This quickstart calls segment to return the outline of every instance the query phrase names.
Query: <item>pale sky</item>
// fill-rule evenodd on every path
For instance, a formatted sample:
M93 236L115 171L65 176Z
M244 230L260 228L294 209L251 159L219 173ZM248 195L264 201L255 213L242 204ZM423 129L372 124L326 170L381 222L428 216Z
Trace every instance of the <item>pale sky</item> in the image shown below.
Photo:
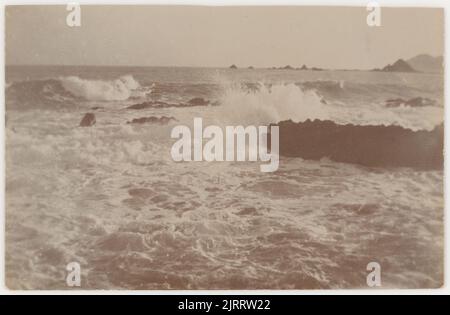
M93 6L83 5L81 9L81 26L71 28L66 25L66 6L7 6L6 11L6 64L83 65L189 66L224 67L234 64L240 67L265 67L290 65L296 67L303 65L340 69L366 69L383 66L400 58L408 59L418 54L443 55L444 47L444 18L442 9L416 8L381 8L381 27L369 27L366 22L368 12L365 7L233 7L163 6Z

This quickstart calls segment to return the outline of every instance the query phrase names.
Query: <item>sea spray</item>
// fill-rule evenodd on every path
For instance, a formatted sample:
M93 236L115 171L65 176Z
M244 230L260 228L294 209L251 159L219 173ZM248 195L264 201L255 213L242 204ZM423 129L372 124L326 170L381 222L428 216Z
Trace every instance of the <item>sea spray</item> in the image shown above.
M245 125L266 125L284 120L291 119L297 121L303 121L307 119L329 119L327 109L323 103L321 97L311 90L303 90L298 86L294 84L287 84L267 85L260 83L253 89L245 89L241 87L232 86L228 87L222 95L220 102L221 106L217 108L217 117L226 124L232 125L237 123Z
M414 131L423 130L431 130L442 122L444 108L436 106L432 107L428 106L415 108L402 106L387 109L384 103L373 102L369 100L365 103L355 105L337 102L336 100L326 100L314 89L310 89L293 83L285 84L267 84L259 83L250 88L244 86L230 85L226 87L220 98L220 105L211 109L214 113L215 118L214 123L220 125L264 125L275 124L282 121L289 120L296 122L304 122L309 119L331 120L339 124L372 125L397 125Z
M117 79L108 81L102 80L88 80L75 76L61 77L60 80L63 87L75 96L86 100L97 101L119 101L128 99L131 95L133 90L139 89L140 85L131 75L124 75Z

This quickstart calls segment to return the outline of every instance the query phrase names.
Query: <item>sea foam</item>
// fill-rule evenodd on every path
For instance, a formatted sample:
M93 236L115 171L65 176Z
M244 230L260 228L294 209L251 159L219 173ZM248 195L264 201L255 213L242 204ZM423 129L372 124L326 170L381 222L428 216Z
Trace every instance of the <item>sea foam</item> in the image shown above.
M126 100L131 96L133 91L140 88L140 84L130 75L125 75L117 79L108 81L102 80L89 80L74 76L64 77L60 78L61 83L64 88L75 96L80 97L86 100L99 101L115 101Z
M221 98L220 103L222 106L217 107L218 112L218 117L226 123L231 124L239 123L245 125L263 125L290 119L297 121L303 121L307 119L325 119L329 118L326 109L321 101L321 97L311 90L303 90L294 84L280 84L269 86L263 84L259 84L256 89L248 90L238 87L232 86L226 89Z
M289 120L296 122L303 122L309 119L331 120L339 124L370 125L394 125L413 130L431 130L443 122L443 108L430 106L415 108L400 106L396 108L386 108L384 104L368 101L362 104L353 105L326 99L315 89L310 89L292 83L268 85L260 83L254 88L250 89L240 86L232 85L225 89L219 101L220 106L214 108L215 123L229 125L265 125L282 121Z

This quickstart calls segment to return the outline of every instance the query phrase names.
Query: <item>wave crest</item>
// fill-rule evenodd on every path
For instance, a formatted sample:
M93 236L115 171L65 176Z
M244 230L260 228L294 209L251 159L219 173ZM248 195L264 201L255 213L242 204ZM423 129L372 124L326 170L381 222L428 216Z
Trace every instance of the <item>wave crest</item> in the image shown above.
M226 89L219 101L221 106L215 107L215 119L218 124L235 125L239 124L246 125L266 125L286 120L291 120L295 122L303 122L309 119L331 120L339 124L372 125L395 125L416 131L421 130L431 130L443 121L443 108L426 106L414 108L401 106L393 108L388 108L383 104L375 102L358 102L354 104L323 98L315 89L311 89L295 84L285 84L267 85L259 83L255 86L232 86ZM337 82L331 86L336 89L342 89L342 83Z
M119 101L128 99L132 94L133 91L140 88L140 84L130 75L126 75L114 80L107 81L101 80L89 80L74 76L64 77L60 78L60 82L65 89L76 97L80 97L86 100L95 101Z
M225 90L219 101L222 106L217 107L218 112L218 117L225 123L237 123L249 125L262 125L289 119L296 121L303 121L307 119L329 119L328 115L322 99L315 91L309 90L303 90L294 84L278 85L265 85L260 82L256 88L244 89L240 87L232 86Z

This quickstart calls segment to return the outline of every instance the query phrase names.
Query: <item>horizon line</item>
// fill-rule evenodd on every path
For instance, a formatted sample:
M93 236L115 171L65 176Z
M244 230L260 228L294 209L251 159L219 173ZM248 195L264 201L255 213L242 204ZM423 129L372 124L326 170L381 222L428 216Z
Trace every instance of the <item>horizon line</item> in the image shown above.
M111 65L89 64L9 64L5 63L5 67L18 66L35 66L66 67L137 67L160 68L196 68L219 69L230 69L233 65L238 68L233 70L242 69L246 69L251 70L250 68L256 69L279 70L283 70L282 67L292 67L292 69L285 69L288 70L300 70L301 67L306 66L306 64L302 64L301 66L294 66L290 64L287 64L283 66L255 66L251 65L243 66L238 66L235 62L228 66L205 66L183 65L135 65L117 64ZM307 65L308 69L303 69L307 71L313 68L319 69L323 71L369 71L379 69L379 67L363 68L323 68L315 66L308 66ZM444 58L444 54L438 55L434 55L427 53L420 53L407 59L403 57L397 59L391 63L385 65L389 65L401 59L405 61L419 56L426 55L433 58L437 58L441 57Z

